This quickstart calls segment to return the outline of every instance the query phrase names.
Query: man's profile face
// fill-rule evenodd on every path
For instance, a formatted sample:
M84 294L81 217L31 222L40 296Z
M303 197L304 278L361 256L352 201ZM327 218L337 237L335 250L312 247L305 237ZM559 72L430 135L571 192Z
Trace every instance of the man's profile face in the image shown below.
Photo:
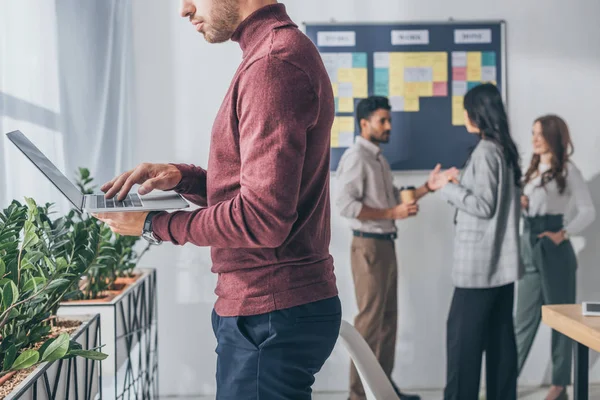
M202 33L208 43L221 43L230 39L240 22L240 9L239 4L240 0L182 0L180 14L184 18L188 18L198 32Z
M383 109L379 109L372 113L370 117L361 121L361 127L366 130L372 142L377 143L388 143L390 138L391 130L391 115L390 111Z

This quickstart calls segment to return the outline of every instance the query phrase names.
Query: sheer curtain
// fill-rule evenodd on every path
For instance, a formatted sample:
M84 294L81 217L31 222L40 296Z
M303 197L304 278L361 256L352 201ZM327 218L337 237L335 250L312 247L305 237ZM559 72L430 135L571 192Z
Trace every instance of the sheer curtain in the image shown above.
M126 168L130 168L133 130L131 124L132 92L131 5L129 0L58 0L54 2L33 0L0 0L0 134L0 207L4 207L13 199L22 200L24 196L33 197L40 203L55 202L61 212L70 206L62 196L5 137L4 133L17 129L23 132L73 181L77 167L88 167L99 184Z

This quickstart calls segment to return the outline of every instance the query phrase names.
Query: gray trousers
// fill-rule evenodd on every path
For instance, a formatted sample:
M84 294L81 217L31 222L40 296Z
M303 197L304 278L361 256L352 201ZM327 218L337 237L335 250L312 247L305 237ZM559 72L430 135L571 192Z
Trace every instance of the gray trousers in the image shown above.
M524 233L521 239L521 246L522 258L525 265L525 275L518 283L517 306L515 327L518 355L519 374L529 354L541 320L541 305L560 304L571 304L576 302L576 273L577 263L576 256L570 241L565 241L557 246L548 237L538 238L539 234L545 231L557 232L563 228L563 218L558 214L538 217L526 218ZM568 386L571 382L572 350L572 341L556 331L552 331L551 347L553 368L552 375L552 384L560 386Z

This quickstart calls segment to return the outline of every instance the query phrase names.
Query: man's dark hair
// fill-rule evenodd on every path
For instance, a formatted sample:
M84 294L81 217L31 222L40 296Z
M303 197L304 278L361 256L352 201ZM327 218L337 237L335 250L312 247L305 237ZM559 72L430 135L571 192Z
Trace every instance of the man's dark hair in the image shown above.
M373 113L380 109L390 111L391 109L388 98L380 96L371 96L367 98L360 101L357 106L356 114L357 122L360 128L360 121L363 119L369 119Z

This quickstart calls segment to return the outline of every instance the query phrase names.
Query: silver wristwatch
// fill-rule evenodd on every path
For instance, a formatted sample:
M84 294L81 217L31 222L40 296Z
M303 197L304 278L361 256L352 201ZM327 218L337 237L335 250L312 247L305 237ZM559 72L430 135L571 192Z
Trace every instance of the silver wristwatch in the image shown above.
M154 211L153 212L149 212L145 220L142 233L142 237L150 243L150 244L157 245L162 243L162 240L158 239L154 234L152 230L152 220L154 216L160 212Z

